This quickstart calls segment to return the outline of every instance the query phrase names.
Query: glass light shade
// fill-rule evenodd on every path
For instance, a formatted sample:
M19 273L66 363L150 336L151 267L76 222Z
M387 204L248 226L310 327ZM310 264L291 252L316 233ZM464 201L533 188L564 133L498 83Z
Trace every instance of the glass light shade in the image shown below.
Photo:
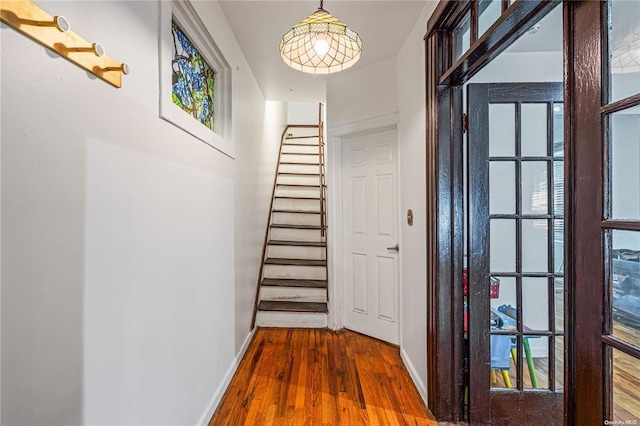
M283 61L292 68L306 73L317 74L327 74L342 71L354 65L360 58L362 47L362 41L356 32L349 28L339 20L324 10L320 8L285 34L280 42L280 51Z
M638 26L630 33L626 35L618 43L614 43L611 56L610 63L611 73L621 74L634 73L640 72L640 26Z

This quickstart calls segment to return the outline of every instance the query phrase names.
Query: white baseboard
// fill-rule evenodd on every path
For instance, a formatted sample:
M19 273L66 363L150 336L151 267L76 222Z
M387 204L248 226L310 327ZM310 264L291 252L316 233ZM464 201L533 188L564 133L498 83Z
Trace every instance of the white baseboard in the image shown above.
M422 378L418 375L416 370L414 366L403 348L401 348L400 351L401 358L403 361L413 381L425 404L427 404L427 396L426 387L424 382Z
M234 358L221 383L216 390L207 408L199 420L197 424L203 426L207 425L212 417L233 377L251 341L256 329L255 328L249 332L242 345L239 352Z

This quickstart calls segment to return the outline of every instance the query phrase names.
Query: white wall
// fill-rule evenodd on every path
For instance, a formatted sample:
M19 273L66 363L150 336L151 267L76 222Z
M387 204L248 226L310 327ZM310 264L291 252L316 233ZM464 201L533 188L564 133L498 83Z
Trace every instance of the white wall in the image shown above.
M400 156L402 239L403 254L402 327L401 345L405 362L409 361L415 370L414 380L418 380L417 384L426 400L427 366L426 322L427 314L426 239L426 128L425 50L423 41L426 23L438 2L428 2L417 21L410 35L398 56L398 92L400 120L399 126ZM413 209L414 225L409 227L406 220L407 209Z
M387 122L397 113L400 187L401 254L401 353L407 367L422 396L426 399L426 308L426 194L424 187L426 180L425 122L426 118L425 103L424 37L426 23L438 2L428 2L416 21L408 38L398 55L363 68L332 77L327 83L327 114L328 140L331 141L336 129L351 125L355 128L361 127L360 123ZM407 209L414 209L414 225L409 227L406 221ZM338 155L329 144L331 159Z
M102 42L110 56L130 63L134 73L123 78L123 88L118 91L2 24L1 233L2 419L5 424L54 425L93 424L194 424L207 418L234 363L237 352L248 335L274 164L285 112L283 104L267 104L216 2L198 2L195 6L233 69L234 132L237 160L227 157L158 117L158 2L96 2L40 2L49 14L64 14L82 37ZM275 120L266 124L265 114Z
M301 125L317 124L318 120L318 109L319 107L317 102L287 102L287 124L303 124Z

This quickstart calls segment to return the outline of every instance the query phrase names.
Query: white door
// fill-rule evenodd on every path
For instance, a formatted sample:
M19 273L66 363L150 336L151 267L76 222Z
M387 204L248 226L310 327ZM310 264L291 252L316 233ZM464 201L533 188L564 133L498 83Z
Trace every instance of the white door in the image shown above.
M342 218L344 229L343 241L344 313L343 319L346 328L395 344L399 344L399 252L393 248L398 244L397 152L396 129L343 139L343 207Z

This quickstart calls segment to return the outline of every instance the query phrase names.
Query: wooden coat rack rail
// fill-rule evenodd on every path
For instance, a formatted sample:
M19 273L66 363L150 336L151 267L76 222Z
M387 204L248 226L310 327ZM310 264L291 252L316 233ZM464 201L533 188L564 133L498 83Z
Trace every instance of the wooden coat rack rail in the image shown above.
M131 73L129 64L118 62L106 55L104 47L98 42L90 43L71 30L69 22L62 16L52 16L28 0L1 0L0 5L0 20L20 32L105 81L119 89L122 85L122 75Z

